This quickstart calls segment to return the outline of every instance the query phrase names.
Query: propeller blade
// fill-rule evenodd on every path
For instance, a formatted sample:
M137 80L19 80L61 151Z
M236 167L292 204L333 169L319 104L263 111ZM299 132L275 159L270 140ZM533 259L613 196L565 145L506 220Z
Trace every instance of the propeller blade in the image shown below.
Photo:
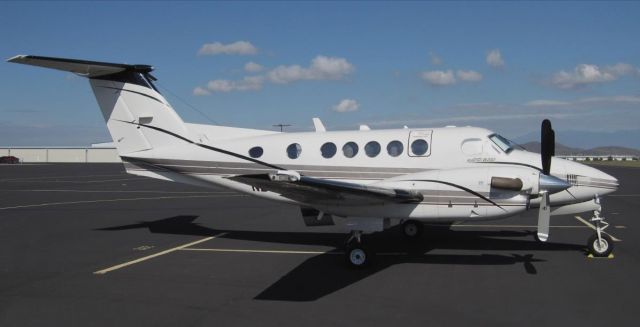
M549 194L548 192L541 192L541 200L538 218L537 236L539 240L543 242L547 241L549 234L550 211Z
M551 123L548 119L544 119L542 123L541 130L541 154L542 170L545 175L549 175L551 167L551 159L555 154L555 133L552 128Z

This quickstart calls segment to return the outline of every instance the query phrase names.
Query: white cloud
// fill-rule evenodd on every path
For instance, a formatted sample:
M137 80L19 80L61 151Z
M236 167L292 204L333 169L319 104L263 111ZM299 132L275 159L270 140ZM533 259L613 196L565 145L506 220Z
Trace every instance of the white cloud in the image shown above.
M524 104L525 106L534 107L539 107L558 106L562 106L567 105L570 103L565 101L551 100L539 99L541 100L533 100L528 102Z
M620 103L640 103L640 96L633 96L617 95L619 96L597 97L592 97L581 99L580 102L585 103L603 102Z
M219 79L210 81L205 88L199 87L194 90L194 95L208 95L207 92L212 93L225 93L235 91L240 91L261 90L265 83L285 84L303 80L340 80L355 70L353 65L343 58L322 56L321 55L314 58L308 67L302 67L298 65L281 65L262 75L248 76L236 81L232 80ZM248 71L255 71L264 69L261 65L249 61L244 68Z
M426 71L422 73L421 77L426 81L432 85L441 86L452 85L456 83L456 80L452 70L443 71L438 70L434 71Z
M590 84L610 82L616 80L620 77L626 75L630 75L638 72L638 69L631 65L626 63L618 63L614 65L601 67L594 64L580 64L575 67L574 70L569 72L562 70L554 74L551 80L551 84L562 89L572 89L584 87Z
M244 65L244 69L246 72L255 73L259 72L263 70L263 66L254 62L249 62Z
M197 54L200 55L217 55L221 54L234 55L251 55L257 53L257 49L254 45L247 41L236 41L236 42L227 44L223 44L219 42L204 44L199 50Z
M552 84L562 89L569 89L587 85L588 84L605 82L614 80L616 79L615 75L600 69L597 65L581 64L575 67L573 72L568 72L563 70L555 74L552 79Z
M486 56L486 60L487 64L494 68L500 68L504 67L505 64L500 51L499 49L493 49L488 52Z
M210 95L211 93L211 92L204 88L200 87L196 87L193 91L193 95L199 96L203 96Z
M340 113L357 111L358 110L360 105L356 100L350 99L342 99L337 105L333 106L332 110Z
M479 73L476 71L470 70L466 71L462 70L458 70L457 73L457 78L463 81L476 82L482 80L483 76Z
M263 86L264 78L261 76L248 76L239 81L225 80L220 79L214 80L208 82L206 91L211 92L225 93L233 91L239 91L260 90ZM209 95L202 92L198 95ZM195 89L194 92L195 95Z
M614 96L588 97L565 101L563 100L545 100L547 99L534 100L524 103L524 106L531 107L547 107L570 106L577 106L581 105L583 107L592 104L603 104L611 106L617 104L636 104L640 103L640 96L626 95L617 95ZM573 107L577 109L581 107Z
M608 66L604 68L607 71L616 76L619 76L631 74L637 71L632 65L625 63L618 63L612 66Z
M309 67L302 67L298 65L291 65L287 66L283 65L277 67L267 73L267 77L271 82L279 84L284 84L302 80L338 80L343 78L354 71L354 66L345 59L336 57L329 57L320 55L313 59Z
M459 70L454 73L452 70L437 70L433 71L426 71L421 74L422 79L435 86L444 86L451 85L455 84L458 80L465 82L477 82L482 80L483 76L479 72L472 70Z
M443 62L443 61L437 54L433 52L429 52L429 55L431 64L437 66L437 65L441 65Z

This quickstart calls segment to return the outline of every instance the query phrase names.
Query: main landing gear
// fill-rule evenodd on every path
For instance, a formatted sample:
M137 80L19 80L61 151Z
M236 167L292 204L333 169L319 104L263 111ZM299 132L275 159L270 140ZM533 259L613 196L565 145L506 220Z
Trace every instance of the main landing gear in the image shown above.
M366 267L372 260L373 252L368 251L368 249L363 245L362 236L363 236L361 231L352 231L351 236L347 239L345 249L345 258L347 262L351 267L358 268Z
M351 234L348 238L345 244L345 259L348 265L355 268L361 268L370 265L375 255L375 252L365 247L363 239L363 231L357 230L352 230ZM401 230L406 238L412 240L418 239L422 235L424 227L423 224L418 221L412 220L407 220L401 224ZM388 229L391 225L385 223L383 229Z
M594 216L590 220L596 228L596 233L589 238L587 244L590 253L595 257L608 257L614 249L614 244L612 238L607 234L603 231L610 225L606 222L604 217L600 216L600 211L594 211ZM597 198L596 201L599 202Z
M402 225L402 231L405 237L409 239L416 239L420 237L422 235L424 226L423 225L423 224L417 221L413 220L406 220Z

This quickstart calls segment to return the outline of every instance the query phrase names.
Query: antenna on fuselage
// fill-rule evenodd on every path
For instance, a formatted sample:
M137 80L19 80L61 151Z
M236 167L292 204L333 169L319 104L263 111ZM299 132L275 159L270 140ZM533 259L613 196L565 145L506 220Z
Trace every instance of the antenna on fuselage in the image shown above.
M273 127L279 127L281 132L283 132L283 128L286 127L293 126L289 124L274 124Z

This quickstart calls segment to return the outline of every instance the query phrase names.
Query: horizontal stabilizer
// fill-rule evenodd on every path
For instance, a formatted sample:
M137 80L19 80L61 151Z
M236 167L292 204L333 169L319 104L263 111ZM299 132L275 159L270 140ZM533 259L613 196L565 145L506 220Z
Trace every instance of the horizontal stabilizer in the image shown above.
M134 65L111 63L62 58L58 58L26 55L25 55L19 55L6 60L9 62L37 66L71 72L82 76L90 78L119 73L125 71L130 71L142 73L148 73L152 71L154 67L147 65Z

